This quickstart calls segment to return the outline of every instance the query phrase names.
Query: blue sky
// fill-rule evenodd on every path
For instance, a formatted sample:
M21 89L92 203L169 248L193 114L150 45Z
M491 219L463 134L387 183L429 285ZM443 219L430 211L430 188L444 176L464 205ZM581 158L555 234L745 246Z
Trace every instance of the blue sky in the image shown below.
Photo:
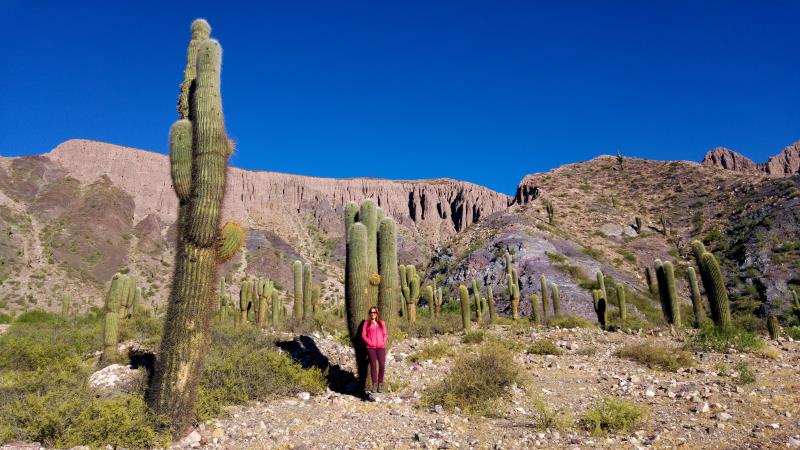
M0 78L0 155L39 154L70 138L87 138L166 153L168 128L176 117L175 106L192 19L205 16L223 47L223 100L229 133L239 144L231 163L244 168L331 177L364 176L401 179L448 177L472 181L510 194L524 175L614 152L647 158L699 160L707 149L723 144L760 162L800 138L800 43L795 32L800 2L674 1L597 2L471 1L335 2L329 1L257 2L63 2L0 0L0 37L6 42Z

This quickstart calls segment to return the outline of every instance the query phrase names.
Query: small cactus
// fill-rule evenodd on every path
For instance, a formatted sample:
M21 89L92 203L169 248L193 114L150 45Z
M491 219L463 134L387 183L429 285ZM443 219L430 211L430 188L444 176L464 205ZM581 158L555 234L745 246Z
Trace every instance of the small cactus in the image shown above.
M490 323L494 323L496 316L496 311L495 302L493 296L492 287L487 285L487 295L488 307L489 317Z
M602 291L602 294L603 298L607 299L607 292L605 284L605 277L601 270L600 272L596 273L596 277L598 289Z
M66 294L62 296L62 307L61 314L62 318L67 319L69 318L70 310L70 297Z
M105 313L103 333L103 352L101 357L101 361L106 362L112 362L116 360L118 356L118 313L115 311L106 311Z
M555 212L555 208L551 200L549 199L543 199L543 203L548 217L548 223L552 225L554 222ZM547 297L542 297L545 298Z
M459 293L461 305L461 311L463 328L464 332L468 332L471 327L471 314L469 293L467 288L463 285L459 285Z
M311 266L309 263L305 263L303 269L303 320L311 320L313 315L312 282L312 277Z
M532 293L531 296L531 301L532 315L533 323L538 326L542 324L542 320L540 306L540 299L538 294Z
M550 298L547 279L544 274L540 276L540 282L542 305L542 320L547 322L547 303Z
M653 273L650 267L645 267L645 276L647 283L649 291L653 297L658 296L658 288L656 278Z
M560 317L561 313L560 308L560 295L558 285L554 283L551 283L551 289L552 301L553 311L554 317Z
M476 311L477 322L481 324L483 319L482 302L481 295L477 279L476 281L474 278L472 282L473 291L473 295Z
M303 287L303 263L298 260L293 263L293 277L294 299L293 312L295 320L302 320L304 312L303 295L304 294Z
M634 222L634 230L635 230L637 234L641 234L642 230L642 221L641 217L637 216L636 215Z
M602 290L598 289L592 291L593 301L593 306L597 316L600 327L604 330L606 329L608 321L608 314L607 301L604 295Z
M519 289L517 285L513 281L513 276L508 273L507 277L509 292L512 308L512 320L519 320L519 304L520 300L519 293Z
M769 334L771 340L777 340L780 334L780 326L777 319L775 315L769 315L767 322L767 326Z
M696 273L694 267L689 267L687 270L687 274L689 282L693 311L695 319L694 324L695 328L699 328L702 322L706 320L705 312L703 306Z

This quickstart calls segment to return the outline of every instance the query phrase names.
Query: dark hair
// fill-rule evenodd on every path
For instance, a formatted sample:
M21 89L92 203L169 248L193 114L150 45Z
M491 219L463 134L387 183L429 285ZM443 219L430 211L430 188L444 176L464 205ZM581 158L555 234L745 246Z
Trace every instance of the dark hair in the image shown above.
M373 311L374 309L377 314L376 322L382 330L384 326L384 325L381 319L381 315L380 311L377 306L373 306L369 308L368 313L368 321L372 319L369 317L369 313Z

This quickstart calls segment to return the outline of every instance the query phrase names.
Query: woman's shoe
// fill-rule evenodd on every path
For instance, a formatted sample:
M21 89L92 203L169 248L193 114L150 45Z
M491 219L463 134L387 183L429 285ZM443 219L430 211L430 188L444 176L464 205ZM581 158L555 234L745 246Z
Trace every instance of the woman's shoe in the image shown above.
M376 383L375 385L374 383L370 391L370 392L375 393L376 393L380 392L379 388L379 384Z
M377 391L378 393L382 393L383 391L383 387L382 383L378 383L377 386Z

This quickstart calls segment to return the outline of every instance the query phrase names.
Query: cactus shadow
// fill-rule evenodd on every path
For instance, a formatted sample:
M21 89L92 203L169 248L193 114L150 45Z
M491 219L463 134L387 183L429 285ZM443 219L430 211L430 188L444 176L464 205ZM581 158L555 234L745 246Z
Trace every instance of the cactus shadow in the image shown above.
M335 392L346 395L351 395L360 398L364 398L364 394L363 389L360 389L358 379L355 374L343 368L337 364L331 364L329 358L322 353L312 337L304 335L300 335L289 341L282 341L275 344L280 348L289 354L292 359L304 368L318 368L325 374L326 380L330 389Z

